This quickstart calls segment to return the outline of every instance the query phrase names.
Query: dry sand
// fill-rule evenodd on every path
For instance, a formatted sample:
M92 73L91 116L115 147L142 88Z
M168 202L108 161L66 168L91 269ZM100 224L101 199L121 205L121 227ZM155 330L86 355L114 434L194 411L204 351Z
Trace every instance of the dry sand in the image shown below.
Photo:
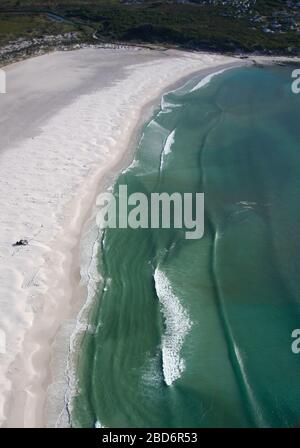
M163 52L132 48L115 50L107 49L86 49L70 52L59 52L30 59L7 67L7 95L0 95L0 203L1 207L0 226L0 330L6 334L6 351L0 355L0 425L7 427L25 427L66 426L68 417L65 406L66 385L70 380L65 373L72 335L78 324L77 316L88 297L92 300L93 288L88 286L92 270L92 251L97 251L95 226L91 226L96 196L111 183L119 170L128 165L134 146L132 138L138 124L143 121L156 100L176 82L193 73L231 63L240 64L235 59L219 55L187 53L171 50ZM21 239L29 240L28 246L12 247L13 243Z

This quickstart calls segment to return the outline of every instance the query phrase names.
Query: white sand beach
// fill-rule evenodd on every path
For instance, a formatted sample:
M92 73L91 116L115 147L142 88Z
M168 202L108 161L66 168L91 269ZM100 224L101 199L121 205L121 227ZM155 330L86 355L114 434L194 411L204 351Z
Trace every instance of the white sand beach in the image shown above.
M87 276L80 269L80 258L91 258L91 253L81 254L80 244L85 226L91 216L97 195L111 183L118 172L130 163L138 124L142 124L163 93L181 79L200 70L218 67L228 63L240 64L236 59L219 55L188 53L171 50L162 52L143 49L85 49L69 52L58 52L30 59L6 67L7 93L0 96L0 287L0 329L6 338L6 347L0 355L0 424L4 427L42 427L56 425L63 407L66 381L64 375L70 336L76 325L76 318L87 297ZM28 246L13 247L13 244L22 239L28 240Z

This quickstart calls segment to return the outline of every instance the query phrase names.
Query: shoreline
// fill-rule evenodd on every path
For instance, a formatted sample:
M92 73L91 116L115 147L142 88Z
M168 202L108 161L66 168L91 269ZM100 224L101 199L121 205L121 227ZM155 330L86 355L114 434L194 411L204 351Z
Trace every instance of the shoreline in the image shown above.
M109 176L104 175L98 186L90 212L86 221L83 225L83 231L81 235L81 242L84 247L84 234L94 233L94 238L91 245L89 252L93 254L89 260L88 268L92 267L95 277L88 277L91 284L92 295L88 291L88 284L85 285L85 295L82 306L76 318L76 326L70 337L71 341L68 354L68 358L70 365L66 368L69 372L65 397L68 396L67 401L65 398L64 408L55 424L51 420L46 423L51 427L65 427L70 425L70 417L72 406L72 401L77 389L77 377L75 377L75 371L78 366L78 353L86 332L89 331L89 323L88 316L93 307L93 302L97 291L97 287L102 281L101 273L99 273L97 259L100 248L101 233L95 224L97 208L95 204L98 194L110 190L114 185L121 173L134 163L137 146L139 141L142 136L143 130L153 115L160 107L160 103L164 95L184 85L189 80L195 76L206 76L212 73L217 69L225 69L238 68L244 65L251 65L245 63L239 64L232 63L228 64L221 64L213 68L202 69L181 78L162 90L154 99L150 100L148 104L144 105L138 120L129 138L129 142L121 158L117 164L112 170ZM95 231L98 233L95 237Z
M88 119L84 116L88 123L98 117L97 100L103 101L103 91L107 94L118 91L122 84L130 83L131 88L127 91L123 90L124 97L119 106L120 110L112 108L112 117L123 109L123 116L119 117L120 123L125 127L121 143L116 135L116 140L109 147L109 138L107 142L110 153L102 154L102 165L95 159L89 169L80 178L80 188L76 188L76 197L64 204L58 203L61 208L60 214L60 225L56 233L51 227L52 239L48 240L45 252L41 249L38 261L40 265L30 285L34 290L37 298L24 329L18 326L20 344L15 356L11 353L12 359L6 368L2 366L5 376L1 373L6 387L2 393L2 413L1 418L3 427L46 427L45 406L48 388L54 389L52 348L59 331L63 322L70 329L74 324L74 320L82 306L85 288L80 282L79 253L79 242L83 227L90 214L104 176L111 179L115 178L120 170L133 155L127 156L132 137L137 125L140 129L140 118L142 110L147 107L150 115L149 104L155 103L170 86L208 66L212 69L222 63L234 61L230 58L205 55L185 54L173 52L155 55L151 52L146 61L138 60L141 56L140 52L136 55L137 61L127 67L126 77L118 77L116 84L81 97L65 107L46 123L46 128L41 131L30 144L40 149L45 139L49 138L49 128L57 131L57 119L67 122L71 109L75 112L81 107L90 115ZM1 154L0 165L1 170L3 159L10 157L15 150L18 154L18 146L23 146L21 141L16 149L8 148ZM108 116L107 123L115 129L117 135L120 129ZM137 85L137 79L144 83L137 94L133 89ZM89 130L102 138L101 131L96 127ZM24 308L30 308L30 302L24 296ZM73 124L69 130L73 139L77 143L73 134L75 130ZM57 399L57 390L54 390L52 402ZM45 194L37 199L44 203ZM45 245L46 241L39 241L40 248ZM39 292L39 277L43 286ZM90 113L91 101L95 109ZM32 249L30 245L26 249L28 253ZM69 166L71 180L73 171ZM33 157L40 157L39 153L35 153ZM32 207L37 211L38 203ZM50 165L45 167L49 174ZM18 295L18 303L23 298ZM63 386L58 381L57 388ZM146 72L149 78L144 81ZM129 123L127 114L131 115ZM122 148L115 149L116 144ZM124 109L126 120L124 124ZM80 166L80 160L75 162ZM172 78L168 75L172 71Z
M104 148L99 161L91 151L89 168L78 177L79 184L75 186L76 195L72 196L70 191L70 199L61 205L59 232L54 232L50 241L41 241L42 246L47 244L47 249L39 254L42 261L37 277L41 276L44 289L41 294L37 310L33 312L17 355L9 365L8 385L15 390L12 394L7 388L2 421L4 427L36 427L55 426L59 416L61 426L65 426L68 416L64 413L66 388L69 378L65 377L66 364L69 354L69 342L76 328L81 322L76 319L88 310L88 287L87 283L89 272L81 266L83 240L90 232L95 211L95 202L98 194L111 186L115 181L121 170L126 168L134 158L137 142L146 121L150 119L163 94L177 87L193 76L212 73L226 65L240 66L252 64L252 58L240 60L231 57L212 54L178 52L174 50L167 50L161 54L152 50L148 53L144 50L113 50L114 53L131 54L135 53L136 61L123 67L120 73L117 69L115 81L101 88L87 90L87 94L79 92L78 97L74 94L69 104L58 105L59 111L53 110L53 121L57 114L66 112L66 117L72 116L71 109L75 115L82 106L88 116L80 115L77 124L81 124L80 118L87 119L86 126L91 128L82 136L78 132L79 144L73 136L75 120L69 130L78 151L84 142L84 137L96 139L102 137L97 121L101 102L109 108L117 93L124 87L128 86L128 92L121 91L125 98L113 106L107 119L106 110L101 111L108 124L102 130L107 132L106 144L95 140L92 146L93 151L99 150L99 143ZM129 89L135 87L136 83L134 76L141 80L149 70L151 74L143 86L142 92L137 94ZM37 135L36 139L49 138L48 117L46 117L46 128ZM91 261L91 249L96 242L91 238L87 259ZM70 147L69 157L76 157L76 151ZM73 167L67 163L66 167L70 172L71 181ZM52 53L41 58L55 57L56 53ZM46 173L51 168L50 164L44 168ZM58 131L52 123L50 130ZM13 149L7 148L4 152L8 154ZM95 52L108 52L108 49L99 50ZM76 50L76 54L80 57L80 50ZM158 66L162 73L156 73ZM35 276L33 283L39 283ZM173 80L169 75L171 68ZM106 92L108 97L102 99ZM2 166L0 156L0 171ZM28 300L25 305L30 306ZM138 60L145 57L143 61Z
M178 47L170 45L145 43L115 42L97 42L93 43L87 42L75 42L62 43L54 44L45 49L42 45L36 47L29 53L24 52L2 61L0 59L0 68L4 69L14 64L23 62L30 59L55 53L60 52L72 52L85 49L106 49L121 50L119 49L132 50L139 49L160 52L165 52L170 51L195 54L209 54L217 56L223 55L222 56L239 60L253 60L257 58L260 59L268 60L272 59L282 61L291 62L300 60L300 56L293 54L288 56L278 53L268 54L253 52L255 53L229 53L223 53L217 50L213 51L197 49L191 49Z

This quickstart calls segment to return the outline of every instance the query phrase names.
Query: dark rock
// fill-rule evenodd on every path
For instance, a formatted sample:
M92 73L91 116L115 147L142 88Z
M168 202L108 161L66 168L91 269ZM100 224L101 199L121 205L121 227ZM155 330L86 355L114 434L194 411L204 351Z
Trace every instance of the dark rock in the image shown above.
M14 247L23 246L27 246L28 244L28 240L24 239L22 239L13 244Z

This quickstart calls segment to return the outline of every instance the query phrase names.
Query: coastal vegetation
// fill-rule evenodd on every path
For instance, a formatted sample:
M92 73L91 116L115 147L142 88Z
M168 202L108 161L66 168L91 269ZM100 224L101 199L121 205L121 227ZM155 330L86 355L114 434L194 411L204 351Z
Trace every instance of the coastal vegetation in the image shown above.
M274 0L257 0L245 1L229 0L225 1L213 0L174 1L132 0L89 0L85 1L73 0L64 0L60 2L53 0L3 0L0 7L0 47L17 39L25 39L40 38L46 35L64 36L64 42L74 43L74 39L80 43L102 43L111 42L170 46L196 50L205 50L230 53L253 52L268 54L299 54L300 42L300 3L295 0L284 1Z

